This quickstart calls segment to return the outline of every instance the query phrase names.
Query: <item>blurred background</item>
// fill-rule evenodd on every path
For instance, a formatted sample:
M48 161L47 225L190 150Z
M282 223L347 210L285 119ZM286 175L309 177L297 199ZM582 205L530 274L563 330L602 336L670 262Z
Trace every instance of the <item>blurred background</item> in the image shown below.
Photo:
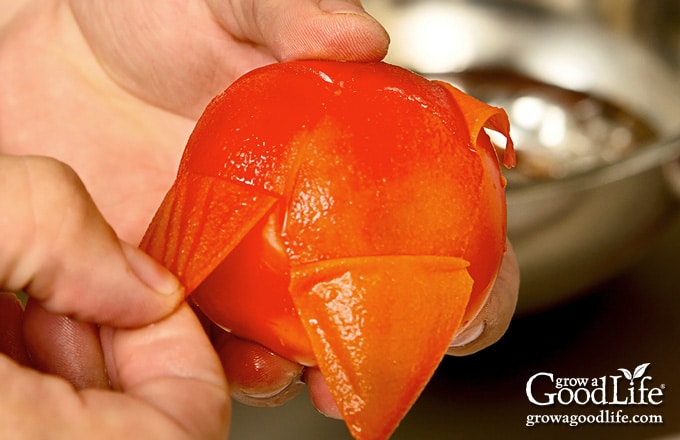
M680 209L680 0L364 0L365 5L385 26L393 39L387 60L429 77L449 81L482 100L504 107L511 117L513 137L518 151L518 167L508 173L508 229L520 262L522 283L517 314L506 336L494 346L465 358L446 358L423 394L396 432L393 439L497 439L569 438L680 439ZM525 391L527 380L537 372L552 372L557 377L597 377L621 374L618 368L632 369L647 362L651 385L665 387L661 406L567 406L537 407L528 401ZM250 408L235 403L232 439L350 439L344 424L316 413L305 393L280 408ZM551 424L526 427L526 417L533 414L597 414L600 409L621 410L629 414L660 414L663 424L590 424L577 427Z

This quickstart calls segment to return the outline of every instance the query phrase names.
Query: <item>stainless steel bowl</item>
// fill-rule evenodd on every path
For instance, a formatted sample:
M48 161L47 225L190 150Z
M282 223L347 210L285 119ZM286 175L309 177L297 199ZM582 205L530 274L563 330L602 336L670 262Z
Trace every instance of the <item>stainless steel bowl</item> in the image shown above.
M680 154L680 74L673 67L672 51L664 38L649 29L650 2L628 0L507 0L503 1L425 0L366 0L366 8L384 24L393 39L387 60L429 77L450 81L478 98L504 107L510 115L520 163L516 171L508 173L508 229L523 272L518 314L535 312L563 303L617 273L635 260L678 210L678 161ZM658 5L671 2L651 2Z

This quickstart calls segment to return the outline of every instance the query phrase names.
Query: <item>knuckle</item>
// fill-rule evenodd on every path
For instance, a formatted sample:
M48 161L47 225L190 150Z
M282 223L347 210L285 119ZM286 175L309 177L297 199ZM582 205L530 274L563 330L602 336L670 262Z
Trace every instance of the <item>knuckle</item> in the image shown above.
M69 243L81 237L84 222L91 221L92 214L96 209L79 177L71 167L57 159L33 156L3 156L0 162L0 173L3 185L0 185L0 197L7 207L11 207L0 220L0 230L4 231L5 238L1 246L0 259L0 284L5 288L22 289L34 281L35 274L41 269L55 265L53 256Z
M89 221L96 218L96 208L83 183L73 168L63 162L49 158L35 158L27 163L27 171L28 187L31 191L28 195L31 201L34 221L36 226L36 236L41 238L43 244L51 244L51 247L59 247L63 240L70 241L82 234L85 224Z

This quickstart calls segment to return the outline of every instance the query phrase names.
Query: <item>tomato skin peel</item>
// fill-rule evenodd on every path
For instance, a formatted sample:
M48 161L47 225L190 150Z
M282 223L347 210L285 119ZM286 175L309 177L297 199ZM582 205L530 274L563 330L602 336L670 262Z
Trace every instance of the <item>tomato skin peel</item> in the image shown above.
M245 74L207 107L189 140L176 180L149 227L140 246L180 277L192 299L211 320L242 337L256 341L280 355L307 365L319 365L352 434L357 438L387 438L427 383L457 330L475 316L493 284L505 247L505 184L494 149L483 127L501 131L508 139L503 160L509 167L515 162L506 113L471 98L447 84L427 80L398 67L382 63L346 63L326 61L298 61L267 66Z

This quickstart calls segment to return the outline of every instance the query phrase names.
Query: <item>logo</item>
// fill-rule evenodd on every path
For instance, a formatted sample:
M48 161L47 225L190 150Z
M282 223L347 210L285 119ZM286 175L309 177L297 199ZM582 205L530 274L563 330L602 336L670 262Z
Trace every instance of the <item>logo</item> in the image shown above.
M576 415L558 414L537 414L527 416L527 426L532 426L538 423L566 423L573 426L583 423L663 423L662 415L638 414L630 415L625 413L623 408L653 409L663 402L666 387L664 383L656 383L651 375L647 374L650 363L643 363L632 369L618 368L618 373L594 377L560 377L551 372L539 372L531 376L526 383L526 395L529 402L537 407L564 407L581 408L595 406L601 409L595 414L580 414Z
M589 378L577 377L555 378L554 373L540 372L530 377L526 385L526 395L531 403L538 406L545 406L557 404L566 405L574 404L581 405L591 404L600 405L659 405L663 402L664 383L655 388L650 385L653 377L644 375L650 364L646 363L638 366L632 372L624 368L617 369L623 374ZM544 385L548 384L549 390L536 392L535 387L539 384Z

